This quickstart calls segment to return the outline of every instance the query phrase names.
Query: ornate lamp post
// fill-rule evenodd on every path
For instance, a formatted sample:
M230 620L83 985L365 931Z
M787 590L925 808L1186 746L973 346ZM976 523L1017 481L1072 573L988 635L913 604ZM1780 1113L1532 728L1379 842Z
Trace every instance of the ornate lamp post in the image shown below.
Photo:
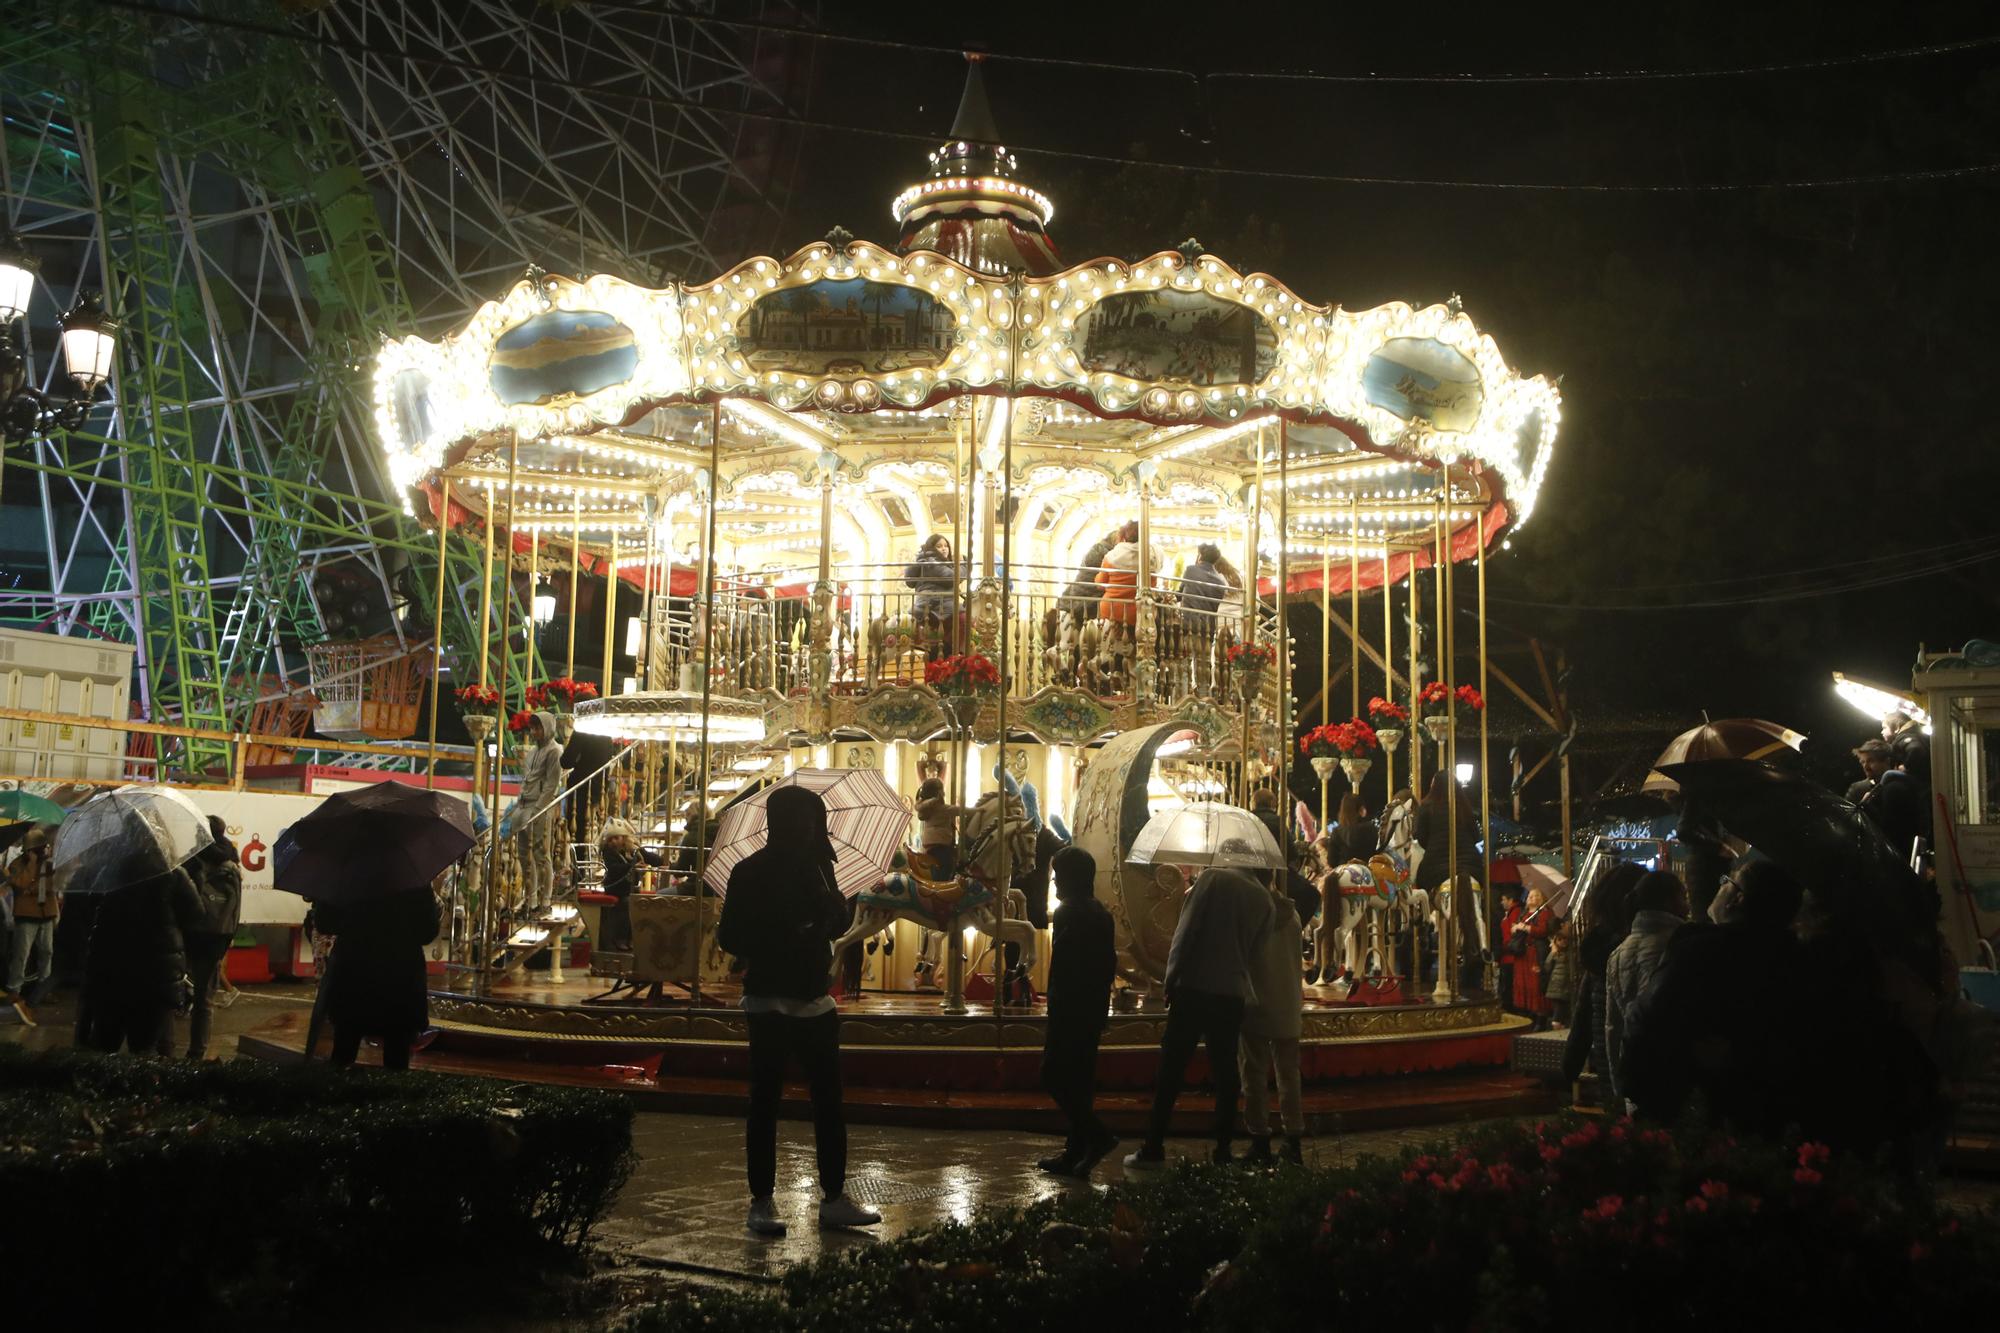
M12 232L0 232L0 443L22 443L52 431L76 430L83 425L98 388L109 379L116 350L118 323L106 314L98 293L85 293L60 323L62 349L69 375L78 391L72 394L51 393L29 386L27 354L14 326L26 316L40 263Z

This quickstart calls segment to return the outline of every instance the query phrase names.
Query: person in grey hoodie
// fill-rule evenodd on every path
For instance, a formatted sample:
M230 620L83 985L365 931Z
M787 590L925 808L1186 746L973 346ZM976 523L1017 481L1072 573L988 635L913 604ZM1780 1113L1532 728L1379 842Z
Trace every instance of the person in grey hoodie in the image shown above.
M1240 870L1210 868L1202 873L1183 902L1169 954L1165 982L1170 1010L1162 1039L1155 1095L1142 1148L1124 1158L1127 1170L1157 1169L1165 1164L1164 1142L1174 1106L1196 1047L1206 1045L1215 1092L1214 1161L1230 1161L1239 1084L1238 1049L1246 1004L1256 999L1252 968L1275 914L1270 889Z
M1654 871L1644 876L1634 889L1635 914L1628 934L1607 959L1605 973L1605 1038L1615 1105L1623 1106L1624 1094L1618 1083L1629 1013L1650 988L1665 959L1670 939L1687 924L1687 891L1678 877L1667 871Z
M535 712L525 734L531 745L520 755L521 787L511 814L511 830L521 862L525 904L531 915L539 915L550 907L553 897L555 844L559 815L549 808L562 792L563 775L557 717L549 711Z

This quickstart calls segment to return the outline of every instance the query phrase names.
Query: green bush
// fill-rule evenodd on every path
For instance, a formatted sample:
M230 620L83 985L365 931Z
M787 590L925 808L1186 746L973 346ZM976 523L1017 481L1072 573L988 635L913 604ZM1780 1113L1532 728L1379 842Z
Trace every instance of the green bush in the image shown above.
M1515 1329L1584 1322L1616 1327L1814 1321L1839 1328L1867 1319L1968 1324L2000 1302L2000 1218L1954 1217L1869 1163L1831 1160L1817 1145L1746 1145L1719 1138L1571 1121L1477 1131L1454 1146L1322 1172L1183 1167L1154 1182L1076 1194L792 1269L775 1294L712 1294L653 1307L625 1321L632 1332L991 1330L1049 1327L1252 1330L1382 1327Z
M104 1315L171 1297L180 1312L219 1308L281 1310L336 1295L343 1305L396 1294L430 1274L466 1262L519 1267L558 1260L604 1212L630 1173L632 1111L617 1095L423 1074L392 1074L241 1062L201 1065L0 1047L0 1195L12 1224L7 1298L15 1315L41 1309Z

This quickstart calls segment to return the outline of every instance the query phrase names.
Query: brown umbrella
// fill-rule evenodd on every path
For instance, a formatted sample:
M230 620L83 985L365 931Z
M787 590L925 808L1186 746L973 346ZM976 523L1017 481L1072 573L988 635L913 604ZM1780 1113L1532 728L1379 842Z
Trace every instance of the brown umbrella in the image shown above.
M1659 770L1669 765L1723 759L1762 760L1787 749L1798 750L1806 736L1781 725L1760 719L1738 718L1707 721L1673 739L1654 762L1654 769L1639 787L1641 792L1669 798L1679 792L1678 784Z

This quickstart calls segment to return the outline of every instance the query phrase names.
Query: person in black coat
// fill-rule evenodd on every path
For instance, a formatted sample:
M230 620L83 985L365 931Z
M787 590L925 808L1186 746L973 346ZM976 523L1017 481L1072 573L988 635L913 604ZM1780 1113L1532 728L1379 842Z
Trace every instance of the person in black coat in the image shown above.
M335 1033L331 1064L354 1065L363 1036L380 1037L383 1069L408 1070L413 1038L428 1025L428 985L424 948L436 938L440 928L440 902L427 884L351 903L314 903L317 928L335 937L329 964L324 1009Z
M1415 887L1431 895L1433 902L1446 880L1469 877L1476 882L1483 873L1477 803L1468 793L1457 790L1450 775L1441 770L1436 773L1414 821L1413 836L1424 852L1415 872ZM1480 953L1475 892L1453 894L1453 917L1457 932L1461 994L1472 998L1483 992L1483 964ZM1456 862L1454 867L1451 828L1456 823Z
M572 726L570 735L560 752L559 763L571 781L580 785L569 799L566 811L573 843L588 842L591 820L606 809L606 798L610 784L606 769L621 752L622 747L616 739L583 731Z
M1643 864L1622 862L1605 870L1584 901L1578 926L1581 934L1577 952L1571 1023L1565 1042L1562 1072L1566 1083L1575 1083L1589 1063L1608 1093L1611 1077L1607 1042L1605 971L1610 956L1629 933L1635 907L1631 897L1647 872Z
M186 866L194 881L202 911L200 919L185 935L190 980L193 986L187 1059L204 1060L212 1022L211 1004L221 967L239 926L242 894L242 878L237 849L228 839L223 819L211 814L209 821L213 841Z
M786 1232L775 1205L777 1115L785 1075L794 1056L803 1068L811 1091L819 1178L824 1197L819 1209L820 1226L847 1227L877 1223L881 1215L856 1203L845 1192L847 1145L839 1063L839 1018L829 991L832 942L846 931L852 910L833 880L835 852L828 835L826 806L820 795L791 784L773 789L766 804L767 843L732 868L717 930L718 945L743 965L743 1008L747 1018L750 1073L746 1152L751 1200L747 1224L752 1233L773 1238Z
M125 1049L135 1054L171 1054L171 1014L186 1009L192 999L184 932L201 924L203 914L195 886L184 868L161 869L158 855L142 854L128 858L122 877L126 885L106 895L95 913L86 955L77 1034L78 1044L109 1053Z
M1041 1171L1087 1180L1097 1163L1115 1148L1119 1140L1094 1113L1095 1071L1100 1038L1106 1025L1116 962L1114 922L1108 910L1094 898L1095 861L1085 850L1071 845L1054 855L1053 864L1058 900L1048 981L1046 1036L1041 1069L1042 1084L1070 1122L1063 1153L1039 1161Z

